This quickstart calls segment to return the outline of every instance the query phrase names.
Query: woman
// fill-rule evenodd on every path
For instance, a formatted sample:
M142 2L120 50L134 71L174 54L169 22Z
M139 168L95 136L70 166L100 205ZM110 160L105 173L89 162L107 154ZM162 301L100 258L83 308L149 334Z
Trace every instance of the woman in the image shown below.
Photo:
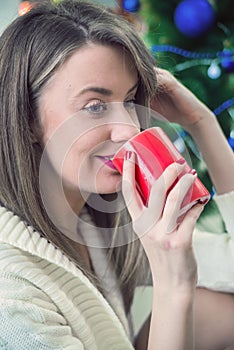
M196 317L195 341L197 349L217 349L231 345L233 330L231 325L234 311L226 318L230 325L222 324L217 336L210 340L199 325L214 309L202 316L200 305L204 300L226 302L224 310L231 310L233 300L231 295L201 290L196 291L197 268L192 246L192 234L203 205L197 205L188 212L181 223L177 224L179 205L197 176L193 173L182 176L176 187L165 194L183 168L183 164L169 166L152 188L150 205L147 209L142 205L134 184L134 154L126 154L123 177L112 167L111 158L120 146L143 128L145 122L135 105L149 107L150 102L153 109L163 114L170 121L179 123L191 132L203 153L224 209L224 215L228 216L233 197L234 184L231 174L234 169L234 158L211 112L171 76L160 70L155 74L152 58L135 32L126 22L100 7L85 2L65 1L56 5L43 5L16 19L3 33L0 46L1 106L0 169L1 173L0 196L1 207L0 222L0 289L1 301L0 344L3 349L112 349L194 349L194 313ZM131 331L130 308L135 287L139 282L148 283L143 267L147 268L147 261L150 265L154 293L149 335L147 330L135 338ZM199 285L216 289L211 275L212 267L203 262L202 249L213 236L205 233L201 240L198 232L195 247L198 263ZM211 128L222 157L212 150L205 134L207 124ZM232 268L218 290L233 292ZM217 326L211 322L211 332L217 331ZM233 250L231 240L224 245ZM230 172L223 171L228 163ZM224 217L231 226L231 218Z

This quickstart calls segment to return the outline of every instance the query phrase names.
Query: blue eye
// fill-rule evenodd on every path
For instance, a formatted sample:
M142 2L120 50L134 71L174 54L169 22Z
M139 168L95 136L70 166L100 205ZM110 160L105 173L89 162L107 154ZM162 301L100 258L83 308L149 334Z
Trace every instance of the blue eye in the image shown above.
M135 109L135 99L131 99L124 102L124 104L125 108L130 109Z
M85 106L83 109L88 112L95 115L100 115L107 111L107 106L104 102L100 101L94 101Z

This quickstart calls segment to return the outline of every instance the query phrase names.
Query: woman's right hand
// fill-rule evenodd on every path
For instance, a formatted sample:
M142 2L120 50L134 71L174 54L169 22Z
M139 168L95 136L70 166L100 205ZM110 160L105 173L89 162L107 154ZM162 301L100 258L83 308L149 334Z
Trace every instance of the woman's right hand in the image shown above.
M195 180L196 175L190 174L186 174L181 177L172 189L172 185L183 170L184 165L176 163L169 165L164 172L152 187L149 200L148 207L144 206L135 184L135 155L133 152L130 159L124 161L122 190L125 201L132 219L134 232L139 236L149 261L154 284L162 291L175 290L192 292L195 288L197 276L196 263L192 247L192 236L195 224L204 206L199 204L190 209L178 225L179 212L181 204L187 192Z
M155 94L151 100L151 108L155 111L159 113L169 121L169 122L178 123L190 133L193 134L193 130L197 128L204 120L208 120L209 125L215 121L215 116L207 106L201 101L187 88L168 71L164 69L158 67L154 69L157 79L157 90Z

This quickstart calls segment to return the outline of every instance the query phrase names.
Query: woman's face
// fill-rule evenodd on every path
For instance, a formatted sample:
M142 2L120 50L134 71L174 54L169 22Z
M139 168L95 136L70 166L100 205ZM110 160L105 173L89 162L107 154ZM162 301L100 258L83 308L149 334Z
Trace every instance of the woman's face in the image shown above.
M131 60L122 49L93 44L89 44L78 50L68 59L54 75L48 84L44 89L39 101L39 111L43 132L43 142L46 146L45 150L56 172L62 176L63 184L67 194L77 190L87 193L114 193L119 187L121 176L111 165L110 159L121 145L140 131L140 127L134 106L134 100L137 89L138 77Z

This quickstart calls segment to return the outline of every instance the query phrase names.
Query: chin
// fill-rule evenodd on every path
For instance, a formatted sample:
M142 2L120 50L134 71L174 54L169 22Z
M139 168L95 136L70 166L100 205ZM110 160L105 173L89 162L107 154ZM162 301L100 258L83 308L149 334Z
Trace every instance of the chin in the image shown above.
M114 181L111 179L110 178L106 180L106 183L98 186L97 184L96 191L94 192L101 194L111 194L116 193L121 191L122 185L121 177L119 176L118 178L114 179Z

